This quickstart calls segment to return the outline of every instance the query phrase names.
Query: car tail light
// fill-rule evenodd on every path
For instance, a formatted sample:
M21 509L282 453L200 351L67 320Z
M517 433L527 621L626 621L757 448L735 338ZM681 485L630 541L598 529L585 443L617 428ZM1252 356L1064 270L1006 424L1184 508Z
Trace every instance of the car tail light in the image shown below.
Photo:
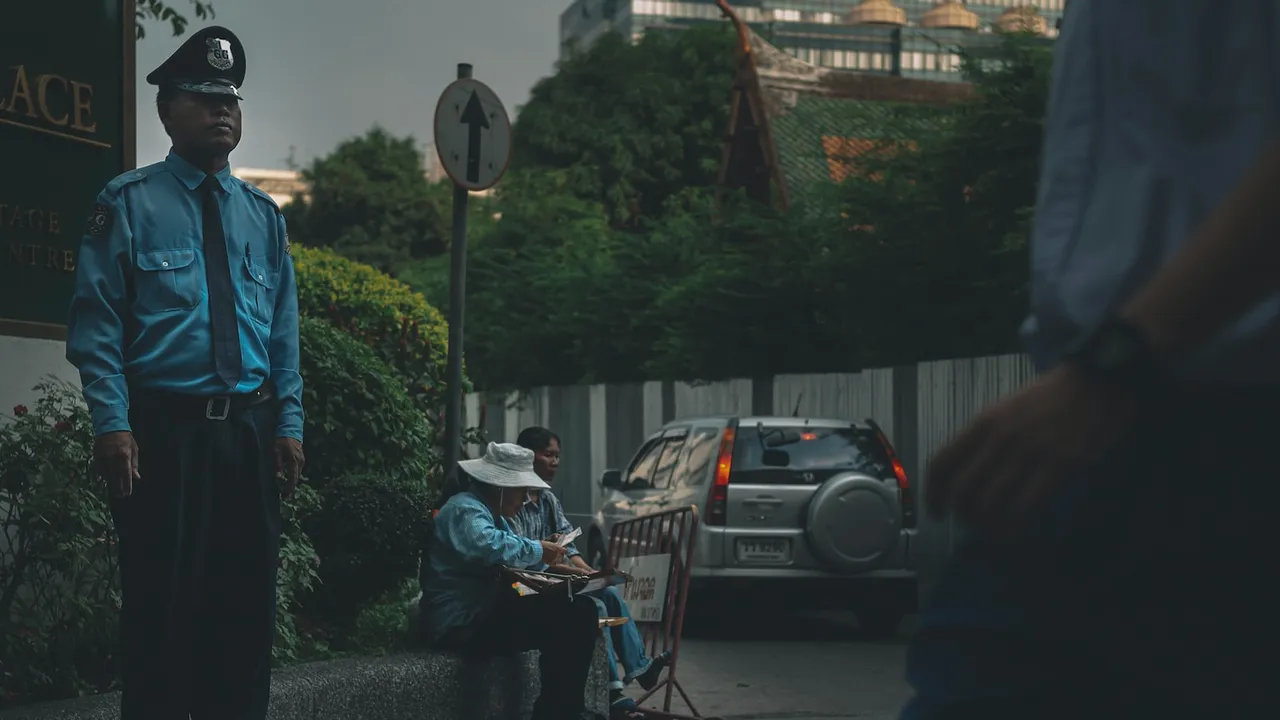
M915 528L917 523L916 502L914 488L911 487L905 468L888 439L878 427L876 432L892 466L900 492L903 528Z
M736 431L734 427L730 426L725 429L717 458L714 478L709 497L706 521L708 525L717 526L725 526L727 519L727 494L732 465L732 460Z

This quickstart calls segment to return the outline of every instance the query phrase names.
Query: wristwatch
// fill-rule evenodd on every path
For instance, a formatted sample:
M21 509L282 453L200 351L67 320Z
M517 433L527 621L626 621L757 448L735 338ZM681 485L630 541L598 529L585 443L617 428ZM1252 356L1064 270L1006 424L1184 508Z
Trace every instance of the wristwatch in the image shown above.
M1164 367L1159 353L1143 329L1121 316L1111 315L1065 355L1065 361L1092 378L1108 384L1125 386L1141 393L1161 383L1164 376Z

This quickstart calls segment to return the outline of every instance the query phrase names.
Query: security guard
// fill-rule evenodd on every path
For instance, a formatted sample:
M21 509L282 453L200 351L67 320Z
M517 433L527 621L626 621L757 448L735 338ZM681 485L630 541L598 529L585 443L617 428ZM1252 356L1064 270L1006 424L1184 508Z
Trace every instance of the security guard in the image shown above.
M196 33L146 79L159 87L156 107L173 147L165 161L115 177L97 198L81 246L67 342L67 359L78 367L95 429L96 466L113 491L112 511L119 537L123 608L123 720L258 720L265 718L269 693L279 547L281 494L290 495L301 473L303 417L296 288L284 219L270 196L230 175L228 157L241 138L240 86L246 74L244 47L230 30L211 26Z

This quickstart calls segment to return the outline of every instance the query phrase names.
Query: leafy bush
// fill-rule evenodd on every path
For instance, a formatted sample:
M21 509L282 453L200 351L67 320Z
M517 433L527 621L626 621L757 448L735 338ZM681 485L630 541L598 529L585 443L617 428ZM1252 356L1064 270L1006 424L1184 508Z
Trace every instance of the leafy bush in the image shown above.
M426 420L405 393L398 377L369 347L319 319L302 318L300 328L304 405L308 409L305 433L309 483L317 490L319 510L303 524L320 557L319 584L307 597L305 613L312 622L343 636L364 606L415 573L433 492L440 478L440 464Z
M314 586L317 579L320 558L303 528L305 520L318 511L320 501L316 492L305 484L299 486L290 500L282 504L282 532L280 552L280 567L277 586L276 640L273 646L273 661L277 666L293 663L302 659L308 648L309 642L298 629L294 616L300 609L300 601Z
M0 694L5 704L81 694L114 681L117 613L120 601L114 544L115 538L104 486L91 470L93 437L89 415L75 387L51 381L36 386L41 395L33 408L14 407L12 420L0 428L0 624Z
M372 348L377 357L395 370L408 393L422 411L428 412L435 423L444 397L447 355L447 324L441 314L417 292L371 267L354 262L325 249L295 246L293 251L298 287L299 311L305 317L323 319Z
M306 411L304 434L309 482L321 490L338 477L356 474L423 480L440 474L427 422L407 396L396 374L366 346L343 332L319 320L303 317L300 326L301 373L304 381L304 407Z
M314 595L313 607L344 636L350 630L358 614L372 602L403 584L407 578L416 574L420 555L430 529L429 516L434 493L425 478L416 479L381 475L355 475L337 479L321 491L321 511L308 521L307 529L323 559L320 573L321 584Z

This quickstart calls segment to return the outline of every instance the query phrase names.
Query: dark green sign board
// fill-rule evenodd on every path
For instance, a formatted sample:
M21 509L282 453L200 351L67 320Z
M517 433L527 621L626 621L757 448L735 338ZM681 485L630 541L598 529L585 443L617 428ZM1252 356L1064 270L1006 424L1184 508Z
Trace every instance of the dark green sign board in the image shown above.
M132 167L134 160L134 0L30 0L7 3L0 19L0 334L64 338L79 243L96 196L111 178Z

